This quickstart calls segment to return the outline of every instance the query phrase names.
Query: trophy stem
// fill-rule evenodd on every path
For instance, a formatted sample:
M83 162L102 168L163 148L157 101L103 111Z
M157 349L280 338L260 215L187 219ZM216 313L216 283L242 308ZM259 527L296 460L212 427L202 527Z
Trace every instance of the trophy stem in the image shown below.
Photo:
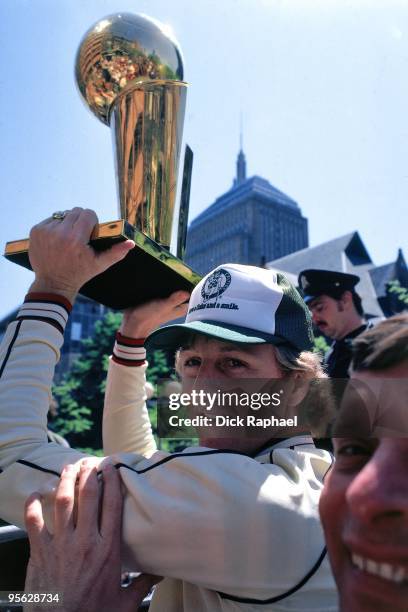
M122 92L115 101L109 118L113 136L120 207L120 216L160 245L169 248L171 236L184 117L187 85L180 81L139 82L134 88Z

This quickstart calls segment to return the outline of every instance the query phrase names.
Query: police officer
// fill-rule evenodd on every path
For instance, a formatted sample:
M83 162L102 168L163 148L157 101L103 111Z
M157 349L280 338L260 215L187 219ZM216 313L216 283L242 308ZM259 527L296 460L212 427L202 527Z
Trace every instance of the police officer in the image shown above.
M326 371L331 378L348 378L348 371L352 357L351 346L353 339L363 332L370 326L364 319L360 296L356 293L355 288L360 279L357 275L347 273L316 269L306 269L299 273L298 283L304 298L311 312L314 324L323 334L334 341L329 352L325 357Z

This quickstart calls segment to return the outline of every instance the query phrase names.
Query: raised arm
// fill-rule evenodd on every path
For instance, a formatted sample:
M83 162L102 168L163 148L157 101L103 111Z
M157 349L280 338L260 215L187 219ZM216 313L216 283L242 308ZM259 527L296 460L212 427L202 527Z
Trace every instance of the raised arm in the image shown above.
M103 419L103 441L105 453L132 452L150 457L157 449L153 434L146 404L145 375L147 365L145 358L144 339L155 329L168 321L185 315L187 308L188 292L178 291L167 298L154 300L140 306L125 310L123 320L116 339L112 357L110 358L106 388Z
M130 240L117 245L105 253L97 254L88 246L89 236L98 219L93 211L75 208L68 212L63 220L47 219L33 228L30 237L30 259L35 275L35 280L28 295L15 320L9 325L0 347L0 515L7 520L23 526L23 501L37 486L45 492L52 484L46 480L46 475L58 476L66 463L72 463L85 455L74 450L48 443L46 432L47 416L50 403L50 388L63 339L63 332L78 289L88 280L125 256L134 243Z

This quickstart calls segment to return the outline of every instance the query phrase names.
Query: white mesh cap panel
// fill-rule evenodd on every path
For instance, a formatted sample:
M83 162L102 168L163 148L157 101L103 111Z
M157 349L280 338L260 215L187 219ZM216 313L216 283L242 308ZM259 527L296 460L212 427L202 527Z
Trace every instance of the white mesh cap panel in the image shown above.
M283 290L278 284L276 271L251 266L236 264L225 264L220 266L203 278L194 290L190 298L189 309L186 319L186 323L197 321L211 321L229 324L257 330L264 333L275 334L275 315L283 296Z

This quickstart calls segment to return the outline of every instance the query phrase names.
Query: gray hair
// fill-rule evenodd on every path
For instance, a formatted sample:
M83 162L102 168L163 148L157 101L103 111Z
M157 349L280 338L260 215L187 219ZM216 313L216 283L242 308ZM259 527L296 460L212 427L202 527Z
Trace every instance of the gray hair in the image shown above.
M332 422L334 421L336 413L336 406L330 381L322 366L321 359L319 355L310 351L299 352L286 345L275 347L275 356L284 373L289 376L299 372L301 378L308 381L308 390L306 395L301 404L302 410L301 417L312 433L313 437L327 437Z

